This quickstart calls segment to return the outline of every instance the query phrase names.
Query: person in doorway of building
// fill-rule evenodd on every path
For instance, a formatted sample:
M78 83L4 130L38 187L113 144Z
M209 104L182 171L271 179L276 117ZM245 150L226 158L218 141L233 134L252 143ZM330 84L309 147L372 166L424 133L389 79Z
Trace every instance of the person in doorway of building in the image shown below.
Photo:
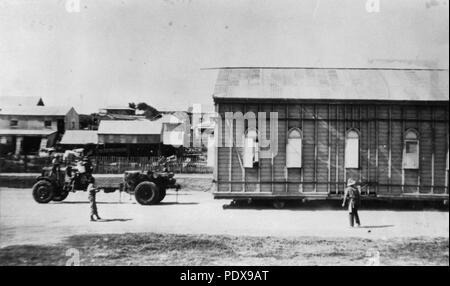
M91 221L95 221L95 216L97 220L101 220L101 219L98 214L97 206L96 201L96 194L98 190L95 185L95 180L92 174L87 173L88 179L89 184L88 182L87 190L89 194L88 199L89 197L90 207L90 219Z
M351 178L349 178L347 183L347 187L345 190L342 206L343 207L345 207L345 203L346 203L348 199L348 205L349 217L350 227L353 227L355 220L358 227L361 225L358 213L358 211L360 204L360 192L358 188L356 186L356 181Z

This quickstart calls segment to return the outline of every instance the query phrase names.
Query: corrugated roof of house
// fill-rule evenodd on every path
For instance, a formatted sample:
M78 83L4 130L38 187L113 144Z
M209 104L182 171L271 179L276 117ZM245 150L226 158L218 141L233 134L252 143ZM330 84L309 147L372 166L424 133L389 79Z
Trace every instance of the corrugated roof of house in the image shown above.
M131 135L152 135L156 134L160 135L162 128L162 119L153 121L147 120L101 120L98 130L98 135L102 134Z
M60 142L60 144L65 145L75 145L94 144L98 144L98 136L97 131L89 130L66 130Z
M0 115L20 115L41 116L65 116L73 107L61 106L11 106L9 107L0 107Z
M43 102L41 97L35 96L1 96L0 99L0 109L1 107L12 106L36 106L39 104L43 105Z
M410 69L330 68L220 68L214 92L214 98L253 99L324 99L347 100L379 100L402 101L406 100L423 101L449 101L449 77L448 70Z
M101 116L106 117L111 120L136 120L143 119L146 117L142 115L132 115L114 114L106 114Z

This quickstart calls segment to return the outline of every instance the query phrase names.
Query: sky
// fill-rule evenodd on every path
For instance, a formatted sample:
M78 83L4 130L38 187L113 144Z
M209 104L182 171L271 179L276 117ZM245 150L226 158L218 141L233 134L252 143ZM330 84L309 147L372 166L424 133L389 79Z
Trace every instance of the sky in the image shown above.
M227 0L145 0L1 0L0 5L0 95L41 96L46 105L71 105L80 113L90 113L109 105L126 105L130 102L145 102L162 110L186 110L192 103L213 104L212 97L217 70L204 70L204 68L229 66L302 67L435 67L448 69L449 55L449 0L305 0L301 1L281 0Z

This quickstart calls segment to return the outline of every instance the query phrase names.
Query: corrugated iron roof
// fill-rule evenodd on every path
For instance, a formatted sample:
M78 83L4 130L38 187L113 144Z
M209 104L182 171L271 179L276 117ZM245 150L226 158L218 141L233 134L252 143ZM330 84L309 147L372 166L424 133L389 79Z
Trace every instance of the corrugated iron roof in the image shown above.
M385 100L400 101L404 100L427 101L449 101L449 77L448 70L390 69L351 68L347 69L331 68L223 68L219 71L214 93L214 98L271 99L324 99L347 100Z
M43 105L43 102L41 97L33 96L1 96L0 99L0 107L13 106L36 106L40 104Z
M160 135L162 128L162 119L153 121L147 120L101 120L98 130L98 134L136 135L149 135L156 134Z
M41 116L65 116L73 107L59 106L11 106L9 107L0 107L0 115L20 115Z
M67 130L64 134L61 141L60 140L60 144L65 145L75 145L94 144L98 144L98 136L97 131L89 130Z
M0 129L0 135L9 135L36 136L47 136L56 132L57 132L57 130L51 129Z
M139 115L132 115L114 114L106 114L101 116L108 118L106 119L101 119L104 120L109 120L107 119L114 120L132 120L145 119L145 116Z

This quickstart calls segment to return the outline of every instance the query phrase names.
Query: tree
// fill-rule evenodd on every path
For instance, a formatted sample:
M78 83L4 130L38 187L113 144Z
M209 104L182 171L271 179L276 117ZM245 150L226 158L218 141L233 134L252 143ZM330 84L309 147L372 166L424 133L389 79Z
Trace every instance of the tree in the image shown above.
M136 104L132 102L131 102L128 104L131 109L136 109Z
M142 102L135 105L137 109L143 111L146 118L151 119L155 118L156 116L160 115L160 112L155 108L151 106L144 102Z
M91 130L94 128L95 124L95 115L93 114L88 115L80 114L79 117L79 125L80 129L87 129Z

